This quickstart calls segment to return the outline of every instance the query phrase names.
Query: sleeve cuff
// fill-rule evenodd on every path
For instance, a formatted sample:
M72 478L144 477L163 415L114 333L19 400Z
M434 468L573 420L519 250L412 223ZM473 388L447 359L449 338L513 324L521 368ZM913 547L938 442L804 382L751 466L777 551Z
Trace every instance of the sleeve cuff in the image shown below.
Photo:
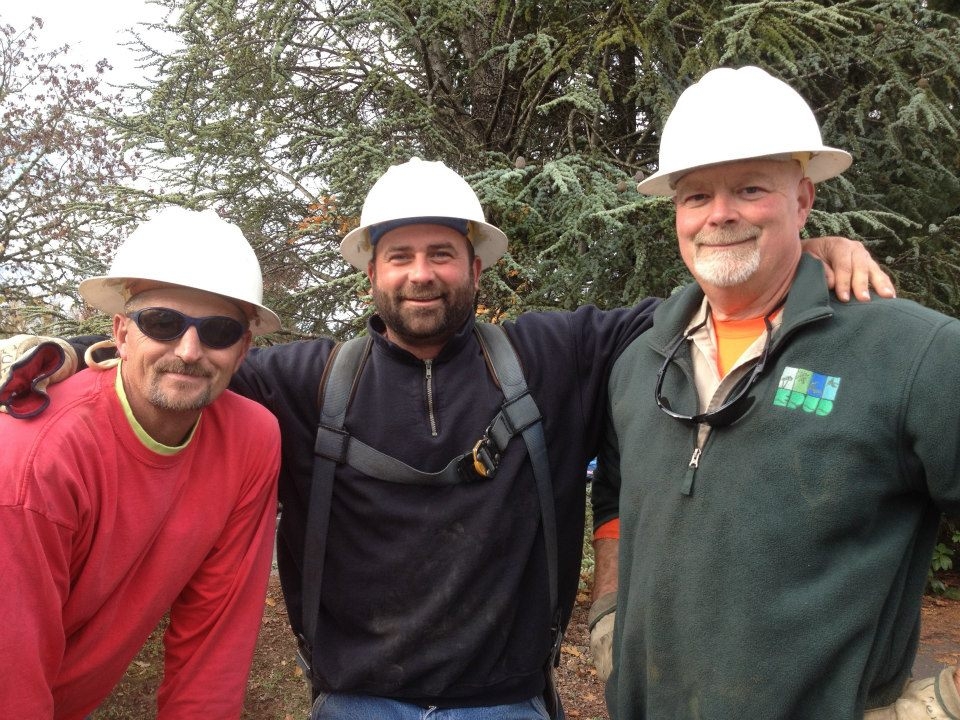
M609 539L619 540L620 535L619 518L615 518L602 524L594 530L593 538L594 540Z

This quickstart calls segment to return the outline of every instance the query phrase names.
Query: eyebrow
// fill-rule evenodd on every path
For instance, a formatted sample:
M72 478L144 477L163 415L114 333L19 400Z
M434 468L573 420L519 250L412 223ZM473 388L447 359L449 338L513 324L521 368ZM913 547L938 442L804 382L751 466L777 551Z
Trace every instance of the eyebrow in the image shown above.
M427 251L442 249L455 249L455 244L451 241L441 241L439 242L431 243L425 247ZM397 252L409 252L413 250L413 244L399 244L385 248L384 249L384 253Z

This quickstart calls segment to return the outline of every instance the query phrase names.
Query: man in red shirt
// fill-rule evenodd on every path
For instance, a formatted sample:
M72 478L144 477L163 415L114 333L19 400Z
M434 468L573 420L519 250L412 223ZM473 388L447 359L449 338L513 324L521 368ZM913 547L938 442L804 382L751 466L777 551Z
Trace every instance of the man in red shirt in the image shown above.
M24 420L0 413L4 452L0 494L0 603L6 613L0 628L0 706L7 717L85 719L109 693L158 622L169 612L163 681L158 693L158 718L239 718L260 620L271 562L280 436L275 418L265 408L225 390L247 352L253 335L278 329L278 316L263 306L260 265L240 230L212 213L170 208L138 227L118 250L108 275L81 282L80 291L89 304L113 315L113 332L120 359L88 369L51 388L49 410Z

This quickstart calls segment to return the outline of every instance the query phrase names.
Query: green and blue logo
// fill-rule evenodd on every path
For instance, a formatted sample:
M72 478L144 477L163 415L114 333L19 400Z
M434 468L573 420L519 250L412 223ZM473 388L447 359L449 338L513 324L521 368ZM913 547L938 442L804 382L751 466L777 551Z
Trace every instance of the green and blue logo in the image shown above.
M841 378L822 374L800 368L786 367L780 379L773 403L774 405L791 409L801 409L806 412L822 416L828 415L833 409Z

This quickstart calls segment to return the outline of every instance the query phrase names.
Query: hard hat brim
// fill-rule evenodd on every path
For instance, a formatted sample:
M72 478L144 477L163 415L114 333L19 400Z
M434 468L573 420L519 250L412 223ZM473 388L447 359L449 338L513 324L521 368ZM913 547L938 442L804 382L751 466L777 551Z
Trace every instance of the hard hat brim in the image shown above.
M128 298L124 290L131 282L143 281L156 282L162 286L179 287L226 298L242 307L251 307L254 311L254 315L250 320L250 329L253 335L261 335L278 331L281 327L280 319L272 310L250 301L178 284L147 277L128 277L98 276L81 281L78 289L81 296L87 304L109 315L123 314Z
M505 234L495 226L476 220L469 220L468 239L473 245L475 254L481 261L481 270L492 266L507 250L508 240ZM370 226L361 226L348 233L341 242L340 251L343 258L358 270L366 271L372 256L372 246L370 242Z
M671 196L675 195L674 184L683 175L698 169L748 160L758 160L775 156L765 154L756 156L732 158L726 158L712 162L705 162L689 166L664 168L638 183L637 190L642 194L654 196ZM806 166L806 176L816 183L838 176L852 165L852 156L847 151L825 146L812 150L797 148L795 152L811 152L812 156Z

